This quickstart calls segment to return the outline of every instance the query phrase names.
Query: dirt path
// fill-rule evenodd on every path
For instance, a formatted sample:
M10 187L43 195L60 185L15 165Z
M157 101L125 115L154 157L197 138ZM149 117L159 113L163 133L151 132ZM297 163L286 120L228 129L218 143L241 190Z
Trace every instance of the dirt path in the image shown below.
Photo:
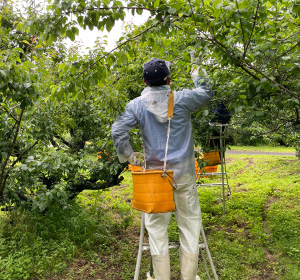
M236 154L253 155L262 155L279 156L295 156L295 153L291 152L275 152L257 151L250 151L232 150L226 150L226 154Z

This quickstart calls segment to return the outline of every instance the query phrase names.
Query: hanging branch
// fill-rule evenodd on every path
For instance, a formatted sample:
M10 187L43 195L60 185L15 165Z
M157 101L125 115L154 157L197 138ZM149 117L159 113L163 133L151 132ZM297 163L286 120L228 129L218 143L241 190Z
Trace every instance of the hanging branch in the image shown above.
M110 10L123 9L132 10L137 9L142 10L153 11L157 11L157 10L153 8L137 7L136 6L134 7L119 6L114 7L115 6L111 7L103 7L89 8L85 8L84 11L102 10ZM83 11L84 10L79 10L81 11L74 9L76 10L72 10L66 11L61 15L66 15L68 14L77 12L82 13Z
M160 22L158 23L153 25L136 35L137 36L132 37L126 41L120 44L109 52L105 54L95 61L95 62L88 66L88 67L78 74L80 76L84 73L89 70L94 66L101 60L113 52L129 42L134 40L139 37L143 34L147 32L157 26Z
M10 112L8 112L10 111L1 104L0 105L7 113L8 113L11 118L13 118L17 123L18 121L18 119Z
M192 13L193 18L196 29L197 28L198 30L195 17L194 13L194 9L190 1L191 0L188 0Z
M300 40L299 42L289 49L280 55L270 61L276 60L281 57L285 55L295 48L299 45L300 45Z
M249 37L248 42L244 50L243 59L245 59L248 48L250 44L251 40L254 30L255 26L256 26L256 22L258 14L259 7L260 1L261 0L258 0L256 8L256 12L254 17L254 21L252 25L252 29Z
M39 140L36 140L33 145L32 145L26 149L18 156L16 160L15 159L6 173L6 177L8 177L8 175L13 166L15 166L15 165L19 160L20 162L21 157L22 159L25 154L26 154L34 147L38 144Z
M244 52L243 59L245 58L246 54L246 47L245 43L246 45L244 30L241 18L240 16L239 22L240 20L241 29L243 38L243 42ZM238 12L240 15L241 17L240 9L239 11L239 6L237 0L236 1L236 5Z
M300 100L300 97L295 93L291 91L282 85L273 80L255 67L251 65L247 64L247 68L248 67L258 73L265 78L270 82L276 85L282 90L279 90L287 93L288 93L292 96L299 100Z

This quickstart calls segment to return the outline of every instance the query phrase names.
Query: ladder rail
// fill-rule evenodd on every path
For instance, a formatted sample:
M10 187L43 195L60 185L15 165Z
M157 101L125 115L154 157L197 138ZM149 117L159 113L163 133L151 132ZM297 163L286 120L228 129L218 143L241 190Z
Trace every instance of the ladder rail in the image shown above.
M138 256L137 258L135 271L134 280L139 280L139 275L141 263L142 258L143 244L145 229L145 222L144 217L145 219L145 215L142 211L141 220L140 234L139 243Z
M196 175L197 181L202 178L206 176L206 177L215 176L221 176L221 183L198 183L196 182L197 187L209 187L222 186L222 195L223 213L225 213L225 186L227 186L229 195L231 194L231 190L229 185L227 173L225 156L226 146L226 135L228 124L214 123L209 123L210 126L219 128L220 129L219 134L219 136L211 136L210 139L218 139L220 142L220 158L221 172L212 172L204 173L200 172ZM226 179L226 184L225 182Z

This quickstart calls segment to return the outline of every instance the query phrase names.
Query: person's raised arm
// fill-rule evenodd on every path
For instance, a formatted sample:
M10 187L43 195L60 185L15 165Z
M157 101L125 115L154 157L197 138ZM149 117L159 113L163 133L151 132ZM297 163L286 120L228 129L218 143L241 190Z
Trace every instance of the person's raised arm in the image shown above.
M186 89L178 93L178 97L181 102L186 109L191 112L198 110L205 106L214 96L214 91L210 87L205 69L200 69L204 76L202 77L199 76L199 69L202 62L202 57L201 52L196 59L193 52L191 52L191 61L193 65L191 73L192 78L196 88L191 90Z

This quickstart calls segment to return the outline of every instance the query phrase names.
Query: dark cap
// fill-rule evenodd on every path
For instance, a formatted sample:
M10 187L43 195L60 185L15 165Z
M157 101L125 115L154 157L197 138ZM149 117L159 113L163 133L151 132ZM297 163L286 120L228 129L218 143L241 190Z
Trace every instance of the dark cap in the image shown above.
M165 61L161 59L155 58L154 58L144 64L143 76L145 80L146 80L148 85L153 86L162 84L160 83L164 81L165 81L167 76L169 76L170 73Z

